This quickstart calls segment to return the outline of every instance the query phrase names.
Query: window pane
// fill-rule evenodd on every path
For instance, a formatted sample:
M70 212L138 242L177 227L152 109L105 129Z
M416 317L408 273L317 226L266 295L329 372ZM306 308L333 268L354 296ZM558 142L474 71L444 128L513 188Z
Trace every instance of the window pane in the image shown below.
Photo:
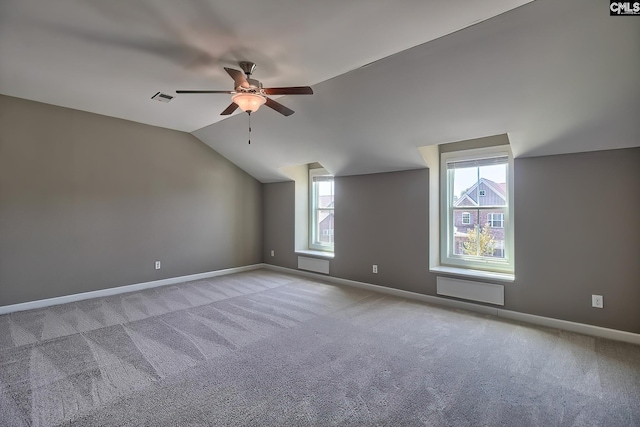
M476 209L472 211L457 209L453 209L453 223L451 239L452 243L452 254L459 256L470 256L496 258L505 258L505 237L504 218L505 208L497 208L499 209L485 210ZM471 220L469 224L464 221L467 219Z
M483 166L479 167L479 191L484 192L484 196L480 196L479 201L479 206L506 206L507 194L507 164L499 164L497 165Z
M320 208L334 207L334 192L333 177L329 176L319 176L314 178L314 184L316 187L317 207Z
M487 218L487 222L491 228L503 228L504 226L504 213L503 213L499 211L495 211L493 212L489 212Z
M506 206L507 180L507 164L503 162L499 157L495 163L489 162L490 159L484 159L480 161L458 162L451 163L447 165L448 169L452 172L453 188L453 207L470 206Z
M466 167L464 168L457 168L453 170L453 203L454 207L473 206L478 206L478 167Z
M309 249L314 249L332 251L333 249L334 234L333 219L334 195L333 176L329 174L323 169L310 169L309 176L311 180L310 209L309 227L310 233Z
M462 212L461 219L461 224L466 225L471 224L471 214L468 212Z
M481 222L483 226L482 230L485 235L485 240L488 246L484 256L495 258L505 258L504 247L505 249L505 224L504 220L505 216L506 208L499 209L491 210L481 212Z
M454 209L453 214L452 240L453 244L452 251L453 255L476 255L476 249L469 246L468 242L470 233L474 233L477 228L478 210L472 210L474 211Z
M312 169L309 171L310 181L310 202L309 229L310 233L309 248L320 250L333 251L334 237L334 216L333 212L334 204L334 177L323 169Z
M334 214L333 210L318 209L316 217L317 219L315 237L316 235L316 243L323 244L333 244L334 240Z

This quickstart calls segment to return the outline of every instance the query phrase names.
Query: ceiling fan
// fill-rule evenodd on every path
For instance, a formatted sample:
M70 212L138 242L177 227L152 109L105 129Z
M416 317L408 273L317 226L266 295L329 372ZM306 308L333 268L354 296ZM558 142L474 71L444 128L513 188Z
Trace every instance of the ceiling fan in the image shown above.
M310 86L290 87L264 88L260 81L250 78L256 66L253 62L245 61L240 61L239 65L243 72L230 68L224 67L225 71L234 79L234 90L229 91L219 90L177 90L176 93L181 94L208 94L212 93L227 94L232 94L232 102L220 115L230 115L238 108L250 114L258 110L263 104L286 116L290 116L294 111L283 105L267 97L267 95L309 95L314 93Z

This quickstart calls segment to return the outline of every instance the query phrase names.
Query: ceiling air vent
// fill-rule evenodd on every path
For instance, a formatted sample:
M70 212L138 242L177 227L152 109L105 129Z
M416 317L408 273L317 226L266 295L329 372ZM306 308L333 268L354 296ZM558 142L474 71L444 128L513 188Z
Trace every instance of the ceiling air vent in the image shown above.
M174 99L174 96L169 95L159 92L158 92L153 96L150 98L161 102L167 103Z

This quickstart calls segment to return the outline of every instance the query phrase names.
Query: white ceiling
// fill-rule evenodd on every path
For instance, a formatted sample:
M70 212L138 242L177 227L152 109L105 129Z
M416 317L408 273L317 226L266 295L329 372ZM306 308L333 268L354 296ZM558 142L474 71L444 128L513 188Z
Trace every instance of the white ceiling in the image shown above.
M113 1L85 0L0 0L0 93L190 132L264 183L285 179L281 167L318 161L338 176L425 167L416 147L508 132L515 156L531 156L639 146L640 76L640 20L636 17L611 17L601 0L491 0L456 2L445 0L348 0L291 0L265 1L161 0ZM254 76L268 86L313 85L315 95L282 97L278 100L297 112L288 118L264 107L252 116L252 145L247 145L247 115L239 113L222 121L219 114L230 102L228 95L180 95L167 105L149 99L157 91L174 94L176 89L231 89L232 81L221 68L245 59L259 64Z

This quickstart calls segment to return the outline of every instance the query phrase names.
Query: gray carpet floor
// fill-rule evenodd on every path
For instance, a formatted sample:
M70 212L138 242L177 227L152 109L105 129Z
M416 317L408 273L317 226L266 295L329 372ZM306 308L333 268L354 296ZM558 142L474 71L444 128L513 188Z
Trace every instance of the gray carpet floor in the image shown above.
M327 425L444 426L640 426L640 346L528 325L263 270L256 271L0 316L0 426L323 426Z

